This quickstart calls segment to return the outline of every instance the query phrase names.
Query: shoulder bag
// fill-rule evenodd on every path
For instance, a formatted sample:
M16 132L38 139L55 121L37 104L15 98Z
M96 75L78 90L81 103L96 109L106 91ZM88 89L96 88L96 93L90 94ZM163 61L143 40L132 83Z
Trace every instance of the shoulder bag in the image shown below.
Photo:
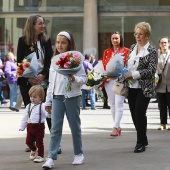
M129 87L128 86L128 82L126 80L122 79L119 80L119 79L113 84L112 88L112 92L118 95L124 96L127 97L128 95Z

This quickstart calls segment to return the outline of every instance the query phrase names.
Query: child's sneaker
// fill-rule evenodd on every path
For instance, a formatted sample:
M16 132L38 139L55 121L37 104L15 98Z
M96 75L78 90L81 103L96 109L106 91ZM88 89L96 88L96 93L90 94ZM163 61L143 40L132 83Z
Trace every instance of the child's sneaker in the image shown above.
M83 164L84 158L83 154L78 154L80 155L75 155L74 157L74 161L71 163L74 165L79 165Z
M54 163L53 159L49 158L47 158L45 164L42 165L42 168L46 169L44 168L49 168L50 169L54 167Z
M44 162L44 158L40 157L42 156L37 156L34 160L35 163L39 163Z
M30 154L30 159L33 160L35 159L36 155L36 151L31 151Z

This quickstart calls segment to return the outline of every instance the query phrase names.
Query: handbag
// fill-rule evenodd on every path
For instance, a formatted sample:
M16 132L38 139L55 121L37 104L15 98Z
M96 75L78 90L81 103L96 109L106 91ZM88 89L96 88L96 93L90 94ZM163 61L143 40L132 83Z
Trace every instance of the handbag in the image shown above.
M112 88L112 92L118 95L124 96L127 97L128 95L129 88L128 87L128 82L125 80L123 79L119 80L119 79L113 84Z

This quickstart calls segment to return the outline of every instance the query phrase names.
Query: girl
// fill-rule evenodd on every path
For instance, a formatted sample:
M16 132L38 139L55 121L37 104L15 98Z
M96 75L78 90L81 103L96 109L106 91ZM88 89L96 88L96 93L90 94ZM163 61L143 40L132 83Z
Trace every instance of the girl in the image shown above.
M54 162L57 158L57 152L60 145L64 116L65 112L67 117L71 131L73 140L74 154L74 160L71 164L82 164L84 160L82 145L81 132L81 123L79 115L80 115L80 110L81 90L81 86L86 83L87 79L83 66L81 68L79 72L74 75L70 76L69 79L72 83L71 84L71 91L67 92L65 89L65 76L62 75L56 72L51 65L50 69L49 82L49 86L47 90L47 94L46 98L45 109L50 113L52 106L52 125L50 137L49 152L48 158L45 163L42 167L45 168L51 168L54 166ZM54 55L68 51L75 50L75 45L73 37L71 33L67 31L62 31L57 35L55 44Z
M43 140L45 131L45 126L44 124L46 120L46 117L50 117L50 115L46 112L44 104L44 103L41 102L44 100L45 94L43 87L39 85L35 85L30 88L29 93L31 103L27 105L22 119L21 122L20 129L18 130L23 131L27 126L27 132L26 143L31 150L30 157L31 160L35 160L33 161L39 163L44 161L44 145ZM36 156L36 153L38 149L38 156ZM36 145L35 143L36 141Z

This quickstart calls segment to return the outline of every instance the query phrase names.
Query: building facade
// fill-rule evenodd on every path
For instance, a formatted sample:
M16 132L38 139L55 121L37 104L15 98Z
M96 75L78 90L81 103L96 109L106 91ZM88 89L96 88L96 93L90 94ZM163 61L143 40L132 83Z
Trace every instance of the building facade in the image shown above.
M40 14L45 18L46 30L47 34L51 37L53 43L55 42L56 36L61 30L69 30L72 32L76 42L77 50L85 54L89 48L95 49L97 59L102 57L104 49L109 47L110 41L110 33L114 31L120 31L124 39L124 46L128 47L135 42L134 35L134 26L139 22L144 21L149 22L152 28L152 34L150 37L150 43L158 49L158 41L161 36L170 36L170 0L118 0L120 1L114 0L0 0L0 48L1 56L4 57L9 50L16 54L18 39L22 34L27 17L32 14Z

